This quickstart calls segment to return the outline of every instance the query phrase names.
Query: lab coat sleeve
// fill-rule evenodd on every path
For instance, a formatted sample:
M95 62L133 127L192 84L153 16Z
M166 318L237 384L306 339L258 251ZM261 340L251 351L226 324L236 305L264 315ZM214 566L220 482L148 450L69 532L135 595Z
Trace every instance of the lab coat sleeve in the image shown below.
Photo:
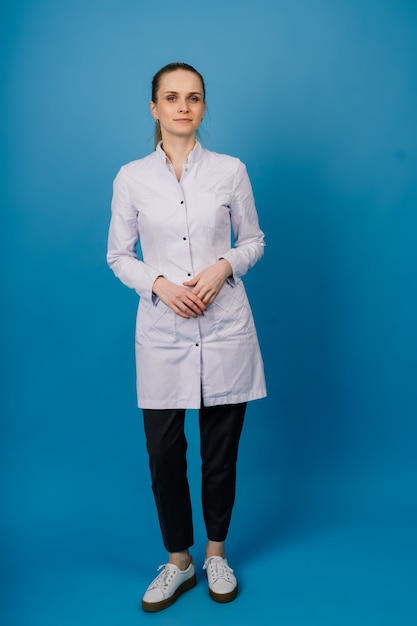
M113 195L111 207L112 213L108 238L107 262L114 273L126 286L133 289L142 297L153 300L152 287L156 279L161 273L156 269L149 266L139 259L135 250L139 239L138 220L137 222L138 210L132 205L129 195L128 183L122 168L117 175L113 185Z
M234 247L221 256L230 263L233 270L233 278L239 278L247 273L247 271L264 255L264 234L260 229L251 184L244 164L239 161L238 167L235 173L232 200L230 206L231 222L234 235Z

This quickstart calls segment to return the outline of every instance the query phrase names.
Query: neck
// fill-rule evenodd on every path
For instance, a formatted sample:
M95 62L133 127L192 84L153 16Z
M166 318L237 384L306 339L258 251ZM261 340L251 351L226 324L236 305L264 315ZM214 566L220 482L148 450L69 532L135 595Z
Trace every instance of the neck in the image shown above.
M178 138L163 137L162 142L162 147L165 153L173 164L175 166L183 165L191 151L193 150L196 142L195 136L190 137Z

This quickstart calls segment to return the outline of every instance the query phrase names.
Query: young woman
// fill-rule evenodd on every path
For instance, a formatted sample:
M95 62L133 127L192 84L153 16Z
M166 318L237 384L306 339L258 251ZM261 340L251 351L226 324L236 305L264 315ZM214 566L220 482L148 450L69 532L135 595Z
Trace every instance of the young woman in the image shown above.
M157 72L153 79L150 109L155 121L156 148L154 152L121 168L115 180L107 261L117 277L140 295L136 329L136 354L138 405L142 407L153 490L164 544L169 554L168 562L146 591L141 604L145 611L158 611L171 605L179 595L196 584L195 568L189 550L193 543L193 527L186 458L187 442L184 433L185 409L199 409L202 465L202 502L207 535L205 568L211 598L218 602L229 602L237 596L237 581L225 558L225 543L234 504L237 454L247 401L258 399L266 395L263 365L252 315L241 278L264 254L264 236L259 226L250 183L244 166L239 159L205 150L195 138L206 109L204 79L198 71L185 63L171 63ZM142 260L138 258L135 247L140 243Z

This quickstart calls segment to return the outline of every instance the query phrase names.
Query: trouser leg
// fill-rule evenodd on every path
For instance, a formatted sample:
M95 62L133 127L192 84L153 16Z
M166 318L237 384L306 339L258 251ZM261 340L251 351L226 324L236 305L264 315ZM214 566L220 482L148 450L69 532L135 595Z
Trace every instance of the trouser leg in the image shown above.
M202 406L199 413L201 444L202 472L202 496L203 512L208 539L212 541L224 541L227 535L235 499L236 481L236 467L238 452L238 447L243 424L246 407L246 403L208 407Z
M177 552L185 550L193 544L193 532L191 504L189 487L187 477L187 462L186 458L187 442L184 431L185 410L156 410L144 409L143 414L152 484L164 545L168 552Z

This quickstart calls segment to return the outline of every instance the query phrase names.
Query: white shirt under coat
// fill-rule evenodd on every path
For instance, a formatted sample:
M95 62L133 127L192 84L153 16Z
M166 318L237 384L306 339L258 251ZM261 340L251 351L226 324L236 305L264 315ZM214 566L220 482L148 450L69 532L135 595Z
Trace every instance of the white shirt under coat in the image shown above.
M140 297L136 325L136 361L138 406L151 409L200 408L202 394L205 406L244 402L265 397L266 391L262 359L253 318L241 277L264 255L264 236L259 227L251 186L244 164L239 159L205 150L198 142L184 165L180 182L167 164L167 158L160 145L147 157L129 163L121 168L114 182L107 260L115 275L127 286L136 290ZM180 285L222 257L228 260L233 270L233 277L228 279L212 304L208 306L202 317L184 319L176 314L152 293L152 285L159 275ZM141 247L140 259L135 248ZM234 243L230 243L232 230Z

